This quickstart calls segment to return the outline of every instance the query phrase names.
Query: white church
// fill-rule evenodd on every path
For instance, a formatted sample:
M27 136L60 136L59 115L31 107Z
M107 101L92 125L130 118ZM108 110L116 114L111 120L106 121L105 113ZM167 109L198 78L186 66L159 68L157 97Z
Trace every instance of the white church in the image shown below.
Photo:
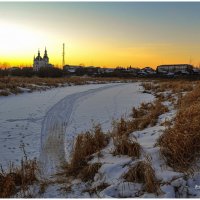
M41 67L53 67L53 65L49 63L49 57L48 57L46 48L45 46L45 50L43 58L40 56L40 52L38 49L38 54L36 58L34 55L33 64L33 69L34 71L38 71Z

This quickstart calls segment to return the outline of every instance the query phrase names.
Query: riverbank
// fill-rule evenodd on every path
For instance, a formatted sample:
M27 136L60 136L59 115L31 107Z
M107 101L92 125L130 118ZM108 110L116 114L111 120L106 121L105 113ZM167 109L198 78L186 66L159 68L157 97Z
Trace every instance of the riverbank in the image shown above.
M31 78L23 77L0 77L0 96L4 96L15 95L23 93L31 93L35 91L43 91L54 88L61 87L73 86L77 85L96 84L116 83L117 82L128 82L132 81L131 79L115 78L100 78L94 77L96 78L90 77L78 77L58 78L49 78L29 77Z

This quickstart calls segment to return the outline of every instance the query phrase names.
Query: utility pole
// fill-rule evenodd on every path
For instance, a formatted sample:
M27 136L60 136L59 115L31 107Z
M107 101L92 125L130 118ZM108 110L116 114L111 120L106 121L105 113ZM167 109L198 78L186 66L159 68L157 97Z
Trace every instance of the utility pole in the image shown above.
M192 63L192 59L190 55L189 63L191 66Z
M62 64L64 67L65 63L65 44L63 42L63 47L62 60Z

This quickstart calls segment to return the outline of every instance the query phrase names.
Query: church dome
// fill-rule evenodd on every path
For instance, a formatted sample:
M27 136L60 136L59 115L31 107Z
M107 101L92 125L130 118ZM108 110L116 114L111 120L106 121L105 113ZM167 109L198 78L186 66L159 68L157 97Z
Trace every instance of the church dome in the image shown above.
M45 48L45 52L43 58L44 59L48 60L49 59L47 53L46 46Z
M44 55L43 59L49 59L47 55Z
M42 58L39 54L36 58L37 62L38 61L42 60Z
M38 56L36 58L37 62L38 61L42 60L42 57L40 55L40 51L38 49Z

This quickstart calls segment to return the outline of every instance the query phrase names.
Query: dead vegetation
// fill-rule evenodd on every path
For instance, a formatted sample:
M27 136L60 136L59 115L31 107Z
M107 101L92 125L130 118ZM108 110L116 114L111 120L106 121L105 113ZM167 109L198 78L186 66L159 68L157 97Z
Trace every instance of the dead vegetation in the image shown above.
M78 177L84 180L92 179L95 174L100 166L100 164L98 163L88 165L88 161L91 159L91 155L98 152L108 144L109 140L109 136L103 133L100 125L95 125L91 130L86 132L78 135L75 144L71 159L72 160L63 167L65 176L73 176Z
M95 175L98 171L102 164L100 163L94 163L90 164L87 164L80 172L78 176L78 178L79 178L85 182L92 180L93 180L93 179Z
M68 85L82 85L92 83L103 83L120 81L127 82L123 79L119 78L113 78L83 77L78 77L58 78L44 78L34 77L30 78L26 77L0 77L0 96L7 96L11 94L16 94L21 93L24 91L20 88L25 88L29 90L29 92L31 92L37 90L47 90L45 89L56 87ZM130 81L131 80L127 80L128 81Z
M14 197L29 198L33 196L29 190L29 186L34 184L34 183L38 181L36 175L38 171L38 164L36 160L37 159L30 160L32 159L28 159L25 149L25 145L22 143L20 147L24 155L21 161L21 165L19 166L15 166L14 163L10 163L7 170L4 170L2 166L1 165L0 176L0 198L6 198L13 197L14 194L15 196Z
M114 122L113 125L112 137L115 149L114 148L113 154L116 155L127 155L132 157L139 158L139 157L141 153L141 147L136 140L130 139L129 136L132 132L142 130L148 127L150 127L155 126L158 120L158 117L162 114L168 111L168 108L161 103L161 101L157 100L155 102L151 103L142 103L140 107L136 109L137 108L133 108L132 113L131 115L132 119L126 119L122 117L121 118L120 120Z
M98 191L99 192L110 186L109 184L105 183L101 183L101 184L93 188L90 188L83 191L83 192L87 192L91 195L95 194L98 195Z
M197 81L194 88L191 92L188 92L185 96L180 93L177 107L178 111L173 124L169 125L168 127L158 140L158 144L160 147L161 154L166 161L168 165L178 171L186 172L195 166L196 161L199 159L200 149L200 123L199 125L200 117L200 85Z
M154 81L142 83L142 87L143 86L145 90L150 91L154 91L152 92L158 93L168 91L172 91L173 95L174 93L187 92L192 91L194 82L195 83L198 83L198 81L182 80L161 80L157 81Z
M139 158L141 153L141 148L140 144L136 141L130 139L126 137L122 137L118 138L114 138L113 143L114 141L115 150L113 151L113 155L127 155L131 157Z
M188 107L184 109L180 109L175 118L175 121L173 126L168 128L161 137L160 137L158 142L161 148L161 154L163 155L167 162L167 164L177 170L182 171L187 171L192 164L199 158L200 148L200 123L199 125L200 117L200 104L196 103L198 104L193 104Z
M20 197L28 197L27 194L28 187L37 181L36 174L37 168L37 164L36 160L22 160L21 162L21 166L17 167L16 167L11 163L8 171L4 171L2 167L1 169L0 176L0 198L8 198L18 193L20 194Z
M157 193L159 187L158 182L155 175L155 172L151 165L148 161L140 161L138 162L128 170L128 172L123 176L126 181L131 182L143 183L144 184L144 188L146 192L153 193Z
M195 104L196 106L196 104L200 104L200 83L198 84L194 87L193 91L190 92L185 95L186 96L180 95L178 105L179 105L179 109L183 109Z
M168 108L162 104L163 103L159 100L155 100L153 103L141 104L141 105L138 109L134 108L133 107L133 112L132 116L134 119L134 123L135 123L138 130L143 130L143 129L148 127L149 126L151 127L156 125L157 121L158 121L158 117L166 112L168 112Z
M155 126L158 120L158 117L162 114L166 112L168 112L168 108L162 104L162 102L158 100L156 100L152 103L142 103L140 107L139 108L135 108L135 106L132 110L132 115L131 113L132 119L127 120L122 117L120 120L113 123L113 134L118 137L126 135L127 136L134 131L142 130L148 127L150 127Z
M132 119L126 119L122 117L119 121L115 121L113 124L113 130L111 134L112 140L113 138L114 148L113 155L127 155L132 157L139 158L141 153L141 147L135 139L129 139L129 135L134 131L138 130L142 130L150 126L154 126L157 122L159 116L169 110L159 101L157 100L152 103L142 104L138 109L134 108L133 110ZM92 179L97 172L100 166L100 163L88 164L92 154L100 152L102 148L106 147L109 141L109 136L103 133L99 124L90 131L78 135L75 143L74 148L70 162L63 167L65 176L73 176L77 178L81 178L84 182Z

